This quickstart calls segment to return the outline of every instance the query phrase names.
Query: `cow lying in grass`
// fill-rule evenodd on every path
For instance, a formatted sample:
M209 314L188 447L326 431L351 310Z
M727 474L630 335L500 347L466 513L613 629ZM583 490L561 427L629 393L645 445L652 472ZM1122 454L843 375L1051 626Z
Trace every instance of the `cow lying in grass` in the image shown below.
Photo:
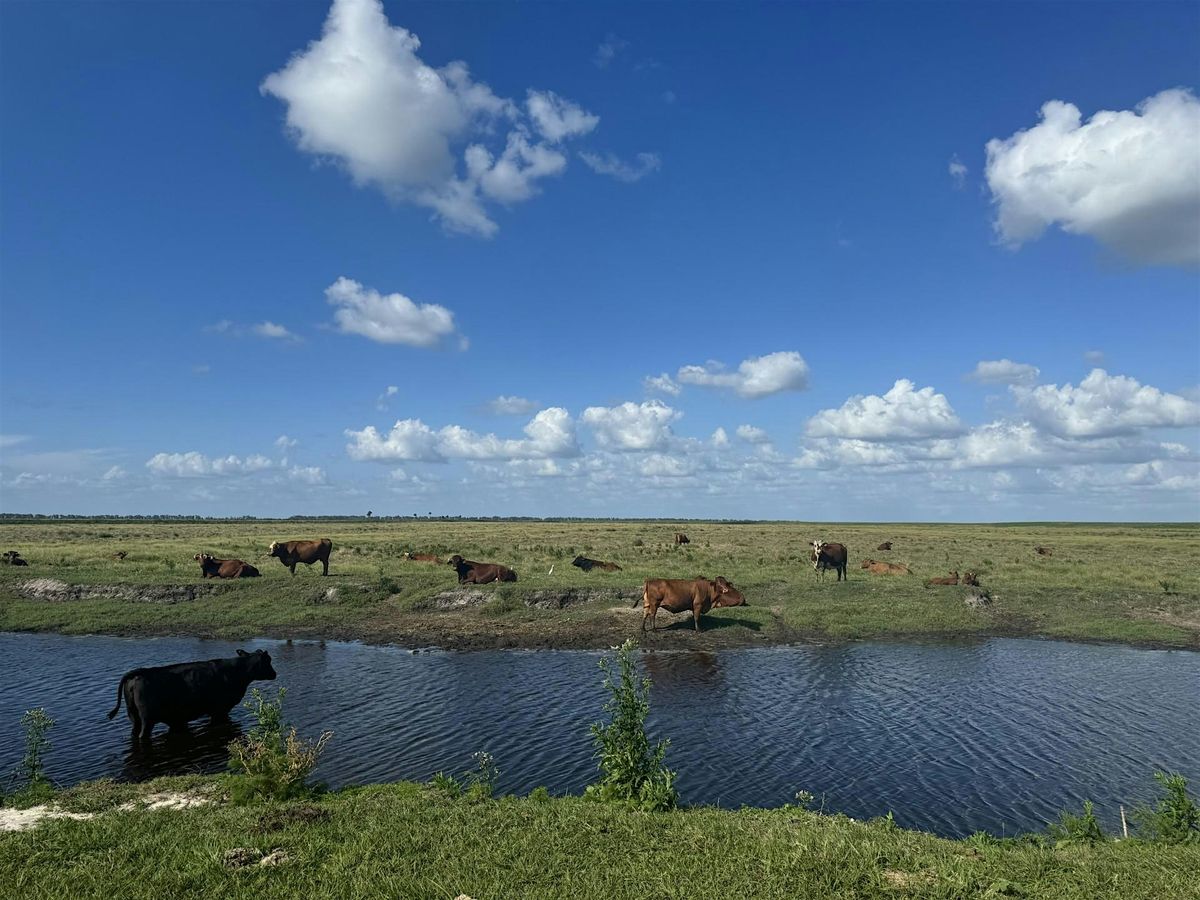
M905 565L867 559L862 562L860 567L872 574L887 575L912 575L912 571Z
M203 578L221 578L225 579L259 577L261 573L254 566L237 559L218 559L209 554L200 553L193 557L200 565Z
M948 576L929 579L925 582L926 586L932 586L936 585L943 586L952 586L960 584L960 577L958 571L954 570Z
M595 560L581 556L577 556L572 562L572 565L586 572L590 571L595 568L605 571L621 571L621 567L615 563Z
M517 574L507 567L499 564L481 563L465 560L461 555L455 554L446 563L454 568L458 576L458 584L484 584L496 581L507 582L517 582Z

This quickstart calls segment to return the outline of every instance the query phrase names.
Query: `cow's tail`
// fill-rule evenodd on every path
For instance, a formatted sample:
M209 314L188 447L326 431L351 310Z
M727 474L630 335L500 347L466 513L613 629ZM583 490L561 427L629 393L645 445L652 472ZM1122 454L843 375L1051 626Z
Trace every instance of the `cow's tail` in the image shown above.
M119 710L123 696L123 689L126 682L130 675L130 673L128 673L122 677L118 685L117 692L117 699L116 706L107 714L107 718L110 720L116 716Z

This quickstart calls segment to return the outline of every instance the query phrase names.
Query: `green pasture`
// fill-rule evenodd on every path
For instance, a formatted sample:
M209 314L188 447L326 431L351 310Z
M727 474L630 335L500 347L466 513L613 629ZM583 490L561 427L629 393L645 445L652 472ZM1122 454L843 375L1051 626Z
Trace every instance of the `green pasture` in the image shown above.
M0 629L125 633L178 633L228 637L317 636L387 640L425 633L452 645L457 632L504 634L516 644L561 646L608 645L614 637L637 630L641 616L610 597L559 610L531 608L525 602L534 592L596 587L637 591L645 577L726 576L743 592L750 606L710 612L699 637L688 634L683 618L652 639L686 646L729 645L792 641L992 635L1026 635L1200 649L1200 525L1061 524L975 525L758 523L538 522L349 519L317 522L225 521L83 521L0 523L0 548L19 550L29 567L0 566ZM109 597L53 602L25 598L20 588L33 577L81 585L180 585L201 583L195 552L244 559L260 568L263 578L221 583L217 591L185 602L147 602ZM430 599L457 586L451 568L400 559L404 550L504 563L519 572L518 583L485 586L490 602L453 612L430 609ZM320 567L299 566L296 578L266 552L271 540L332 538L331 578L320 578ZM850 551L849 581L838 584L832 573L819 577L807 563L810 539L840 540ZM967 587L925 587L924 580L952 571L976 571L992 602L979 610L964 603ZM858 567L866 557L908 564L914 576L871 576ZM618 563L624 571L585 573L569 565L576 553ZM677 549L671 542L676 529L687 533L692 543ZM1051 547L1053 556L1037 556L1036 545ZM893 541L891 552L874 549L883 541Z

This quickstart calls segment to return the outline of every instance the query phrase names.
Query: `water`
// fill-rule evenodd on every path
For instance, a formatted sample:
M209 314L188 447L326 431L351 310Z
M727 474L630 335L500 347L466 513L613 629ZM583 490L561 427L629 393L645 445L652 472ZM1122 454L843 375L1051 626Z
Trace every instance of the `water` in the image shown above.
M1148 801L1154 795L1153 769L1181 771L1200 786L1200 654L1026 640L995 639L969 643L865 643L724 651L644 654L640 659L653 684L650 734L672 738L666 762L679 772L678 788L685 804L778 806L807 789L829 810L864 819L893 811L897 824L955 837L982 829L998 835L1040 829L1061 810L1091 798L1110 828L1116 828L1117 805ZM555 793L578 793L596 775L588 724L598 719L604 700L596 652L572 651L421 652L346 643L222 642L183 638L141 639L0 634L0 773L8 773L21 758L20 714L41 705L56 719L46 770L61 785L104 776L137 780L165 773L222 771L227 758L223 748L245 726L245 713L219 729L198 722L184 737L159 730L147 751L130 742L128 720L107 721L121 674L137 666L234 655L236 647L268 649L287 695L285 713L304 735L336 731L316 774L331 785L429 778L437 771L458 774L473 768L472 752L489 750L501 768L500 791L524 793L541 784Z

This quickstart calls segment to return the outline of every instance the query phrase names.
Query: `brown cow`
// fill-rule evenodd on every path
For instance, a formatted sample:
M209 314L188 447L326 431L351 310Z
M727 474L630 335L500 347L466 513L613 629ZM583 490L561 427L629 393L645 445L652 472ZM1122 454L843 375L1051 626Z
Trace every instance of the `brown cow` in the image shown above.
M4 563L13 566L28 566L27 560L23 559L18 551L7 551L3 553Z
M961 582L963 585L979 587L980 585L977 574L972 571L967 571L962 577Z
M643 603L644 614L641 628L644 632L647 618L651 621L652 630L656 630L656 615L659 608L675 613L692 610L695 631L699 632L700 616L715 607L747 605L743 596L725 577L719 577L714 580L699 577L694 579L647 579L644 584Z
M837 573L837 581L848 580L847 566L848 556L848 550L843 544L813 540L810 555L810 560L813 564L814 570L822 574L829 569L835 569Z
M517 573L505 566L499 564L481 563L465 560L461 555L455 554L446 563L456 569L459 584L486 584L494 581L511 582L517 582Z
M888 575L912 575L911 570L905 565L867 559L862 562L860 568L868 570L871 574Z
M1042 546L1037 546L1034 548L1037 555L1046 556L1052 556L1054 551L1050 548Z
M878 551L892 551L892 542L888 541L880 544L877 548Z
M677 548L679 545L691 543L686 534L678 532L674 534L674 543Z
M621 567L614 563L595 560L581 556L578 556L573 560L572 565L586 572L594 568L606 571L622 571Z
M328 576L329 556L333 548L332 541L326 537L316 541L302 541L272 542L269 549L269 556L278 558L282 564L289 568L290 572L294 577L297 563L311 565L319 560L323 566L322 576Z
M225 579L259 577L261 573L254 566L237 559L218 559L209 554L200 553L192 558L200 563L203 578L221 578Z
M439 564L442 562L439 557L433 554L423 553L416 553L404 552L401 556L402 559L410 561L427 562Z
M947 586L952 586L960 584L960 577L958 571L954 570L947 577L932 578L925 582L926 586L938 585Z

